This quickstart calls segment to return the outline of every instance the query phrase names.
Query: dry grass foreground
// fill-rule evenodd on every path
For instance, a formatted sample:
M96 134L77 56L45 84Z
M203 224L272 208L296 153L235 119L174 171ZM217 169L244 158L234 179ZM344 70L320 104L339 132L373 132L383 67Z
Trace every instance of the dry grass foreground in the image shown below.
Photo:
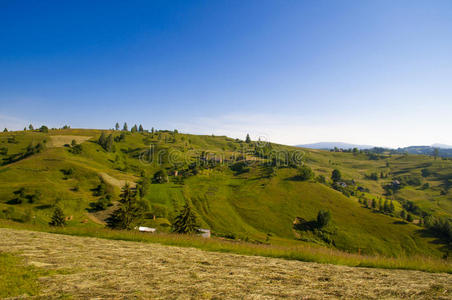
M63 295L78 299L118 299L122 298L155 299L263 299L286 298L306 299L333 298L362 299L392 299L401 298L424 299L452 299L452 275L414 271L359 268L285 260L280 259L208 252L192 248L183 248L143 243L70 236L38 232L0 228L0 251L14 253L24 257L26 262L44 268L73 270L69 274L40 277L42 298L57 298Z

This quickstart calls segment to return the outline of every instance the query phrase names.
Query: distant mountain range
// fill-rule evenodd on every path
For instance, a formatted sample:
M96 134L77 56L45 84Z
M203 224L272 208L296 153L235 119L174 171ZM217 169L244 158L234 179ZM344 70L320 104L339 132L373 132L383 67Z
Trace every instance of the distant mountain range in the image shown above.
M375 147L376 146L366 145L360 145L341 142L318 142L320 143L305 144L301 145L297 145L295 146L300 147L314 149L319 149L328 150L333 149L336 147L340 149L349 149L353 148L364 149L370 149Z
M398 153L420 154L425 155L434 155L436 147L439 150L437 155L444 157L452 157L452 146L443 144L439 144L437 143L430 146L412 146L394 149L393 148L377 147L369 145L362 145L354 144L339 142L320 142L318 143L296 145L299 147L314 149L329 150L336 148L341 149L348 149L357 148L361 150L367 150L378 149L378 152L381 152L382 150L386 150Z

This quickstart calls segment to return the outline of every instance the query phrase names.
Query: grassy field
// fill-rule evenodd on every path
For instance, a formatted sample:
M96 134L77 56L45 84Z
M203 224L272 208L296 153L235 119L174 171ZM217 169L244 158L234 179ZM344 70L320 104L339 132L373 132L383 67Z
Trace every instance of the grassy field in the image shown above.
M125 138L114 143L115 152L106 152L96 141L102 130L68 129L64 130L50 130L48 134L37 132L16 132L0 133L0 147L7 148L7 153L0 152L0 160L24 152L28 145L45 144L42 151L0 167L0 218L43 227L48 223L55 205L62 207L66 216L71 217L65 230L96 234L104 227L103 222L108 212L93 213L89 208L99 198L94 191L103 181L117 200L121 184L128 182L134 183L151 178L156 171L165 168L170 174L168 183L160 184L152 183L143 198L150 206L150 213L158 217L143 220L142 225L157 227L161 232L168 232L173 218L185 201L191 203L197 214L201 227L211 229L214 235L231 239L233 245L243 241L274 247L269 253L280 247L305 247L322 248L325 252L339 250L343 253L358 253L371 256L392 258L427 257L440 258L447 254L448 248L441 240L413 222L402 221L399 216L404 201L409 200L431 215L451 217L452 213L452 196L447 184L452 175L452 161L417 155L387 155L375 160L362 153L342 153L305 149L273 144L261 146L219 136L201 136L162 131L154 133L124 133ZM326 185L312 180L306 182L295 180L297 169L285 165L275 169L271 177L263 163L270 160L255 155L259 149L271 149L281 154L298 153L303 163L311 167L317 176L324 175L328 182L332 170L336 168L342 172L345 181L354 181L356 185L368 190L361 194L369 199L381 197L393 200L395 207L394 215L385 214L363 207L355 196L348 197ZM313 220L320 209L328 209L333 216L328 231L329 237L334 243L328 243L308 232L294 232L292 224L296 217ZM202 168L189 176L173 176L175 169L182 173L204 153L216 153L222 162ZM421 186L405 186L392 196L385 196L383 186L399 176L420 176ZM232 157L243 157L249 170L242 173L234 171L226 161ZM71 140L82 144L82 151L78 154L71 153ZM369 179L368 175L374 172L388 174L386 178ZM24 196L20 204L15 202L22 187ZM150 144L155 160L148 161ZM104 131L118 138L122 132ZM427 169L426 176L421 175L423 169ZM428 188L421 187L428 182ZM415 221L420 217L414 215Z
M411 298L422 299L451 299L450 283L452 279L450 274L437 274L412 271L357 268L284 260L272 258L247 256L222 253L207 252L192 248L169 247L162 245L71 236L21 230L0 229L0 234L4 237L0 242L0 250L18 254L25 263L24 268L36 268L29 265L39 265L41 269L58 271L39 278L39 286L30 290L24 285L8 295L37 294L45 298L114 298L163 299L172 298L215 299L297 298L322 299L326 298L381 299ZM17 270L7 269L7 275Z
M24 230L30 230L67 235L139 242L150 243L156 243L169 246L188 247L192 247L207 251L229 253L277 258L283 258L289 260L293 260L359 267L366 267L392 269L398 269L417 270L429 272L443 272L452 274L452 262L445 260L427 256L413 255L394 258L377 255L365 255L345 252L331 248L327 248L308 243L304 244L288 245L257 244L246 242L241 242L218 238L209 239L188 235L166 234L150 234L133 231L126 231L112 230L101 228L96 229L75 227L58 228L17 223L9 221L0 221L0 228L10 228Z

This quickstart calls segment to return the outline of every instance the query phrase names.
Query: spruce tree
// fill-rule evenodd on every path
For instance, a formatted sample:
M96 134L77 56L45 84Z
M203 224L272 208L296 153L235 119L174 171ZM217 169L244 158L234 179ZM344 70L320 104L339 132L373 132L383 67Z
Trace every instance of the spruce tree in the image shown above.
M138 131L140 132L144 132L144 131L143 127L140 123Z
M376 207L376 200L374 199L373 198L371 202L371 206L374 210Z
M119 125L118 121L115 125L115 130L119 130L120 125Z
M389 207L389 211L392 213L394 213L395 209L395 207L392 200L391 201Z
M143 208L137 200L136 191L132 190L129 184L127 182L122 191L120 198L118 207L107 220L107 226L114 229L132 229L135 224L139 221L142 216L144 212Z
M123 131L128 131L128 126L126 122L125 122L123 127Z
M111 133L107 138L105 142L105 147L104 147L107 152L114 152L114 139Z
M6 129L5 127L3 132L8 132L7 127Z
M389 212L389 202L387 198L384 202L384 212Z
M251 141L249 134L246 135L246 140L245 141L246 143L250 143Z
M131 132L134 133L138 131L137 126L136 124L132 127Z
M28 128L30 129L28 130L34 130L34 128L32 124L30 124Z
M184 234L195 233L197 232L199 227L197 223L196 216L187 202L179 214L175 219L175 221L173 225L173 232Z
M66 223L66 222L64 214L62 210L59 206L56 206L50 222L49 221L49 225L53 226L57 226L61 227L67 224Z
M331 179L335 182L340 181L342 179L341 174L341 173L338 169L334 169L332 172L332 174Z
M106 140L106 136L105 132L102 132L98 140L98 144L104 148L105 148Z

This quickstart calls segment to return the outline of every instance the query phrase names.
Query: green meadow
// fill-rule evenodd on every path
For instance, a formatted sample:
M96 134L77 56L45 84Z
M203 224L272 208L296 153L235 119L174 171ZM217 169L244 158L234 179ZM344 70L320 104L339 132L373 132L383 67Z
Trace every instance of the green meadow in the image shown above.
M176 131L130 132L77 129L55 129L45 133L36 131L10 132L0 134L0 194L0 226L19 227L79 235L154 242L172 245L197 247L208 250L361 266L416 269L451 272L448 257L450 246L444 238L422 225L424 217L451 218L452 214L452 161L428 156L382 153L376 156L361 152L335 152L305 149L269 143L247 142L222 136L205 136L185 134ZM138 225L154 227L161 233L150 235L105 229L105 221L114 208L124 182L146 186L140 198L147 203L148 211ZM214 237L208 240L190 236L178 236L170 233L175 216L185 203L189 203L196 213L200 227L210 229ZM300 218L309 222L315 220L320 210L329 210L332 220L323 230L300 230L294 226L294 221ZM56 205L61 207L68 220L63 230L47 227ZM99 210L93 209L93 204L103 196L97 192L102 184L111 196L112 206ZM333 169L339 169L346 189L334 188L331 176ZM111 149L106 149L97 142L102 132L115 138ZM371 208L372 198L377 202L392 202L394 210L383 212L377 207ZM301 165L313 169L314 176L306 180L298 179ZM154 174L163 169L168 175L162 183L155 182ZM400 187L389 192L387 188L396 180L402 181ZM25 156L27 149L42 144L42 149ZM401 217L401 213L411 214L411 221ZM371 179L372 172L379 175Z

